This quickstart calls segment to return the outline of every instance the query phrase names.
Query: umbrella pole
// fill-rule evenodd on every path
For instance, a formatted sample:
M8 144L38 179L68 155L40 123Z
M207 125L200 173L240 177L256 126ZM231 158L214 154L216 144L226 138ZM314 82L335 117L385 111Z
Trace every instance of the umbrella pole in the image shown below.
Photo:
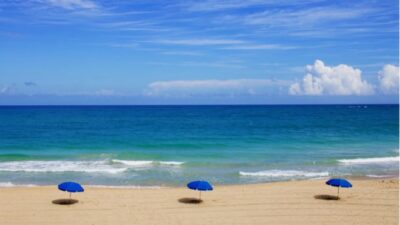
M337 196L338 200L339 198L339 193L340 187L338 185Z
M201 191L199 191L199 200L201 200Z
M69 192L69 197L71 200L71 192Z

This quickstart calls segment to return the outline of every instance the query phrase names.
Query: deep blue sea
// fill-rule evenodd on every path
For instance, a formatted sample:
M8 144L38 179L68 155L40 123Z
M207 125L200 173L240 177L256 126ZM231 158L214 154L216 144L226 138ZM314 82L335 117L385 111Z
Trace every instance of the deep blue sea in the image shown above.
M147 186L178 186L195 179L206 179L215 184L237 184L299 179L315 179L336 176L363 176L374 177L397 176L399 172L399 112L398 105L336 105L302 106L297 106L17 106L0 106L0 186L29 185L53 185L66 180L77 181L87 185L126 186L140 187Z

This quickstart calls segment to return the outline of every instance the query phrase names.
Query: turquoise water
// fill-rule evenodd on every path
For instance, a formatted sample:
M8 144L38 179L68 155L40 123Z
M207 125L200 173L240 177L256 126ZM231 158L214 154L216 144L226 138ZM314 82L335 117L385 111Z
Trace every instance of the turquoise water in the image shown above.
M44 185L53 184L66 180L72 180L93 185L132 186L172 186L181 185L193 179L206 179L216 184L236 184L298 179L309 179L333 176L359 176L382 177L398 174L399 136L399 116L398 105L330 105L328 106L32 106L16 107L6 106L0 107L0 185Z

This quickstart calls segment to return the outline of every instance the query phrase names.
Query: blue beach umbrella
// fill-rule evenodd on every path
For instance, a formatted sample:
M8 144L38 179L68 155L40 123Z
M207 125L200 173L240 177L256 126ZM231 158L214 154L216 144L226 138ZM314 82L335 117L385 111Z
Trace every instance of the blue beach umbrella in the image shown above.
M199 200L201 200L201 192L204 191L212 191L213 189L212 185L209 182L205 181L193 181L189 183L188 182L187 187L190 189L199 191Z
M65 182L60 184L59 183L58 188L59 190L69 192L71 199L71 193L80 192L84 192L84 190L82 186L78 183L74 182Z
M345 188L351 188L352 186L352 184L348 181L345 179L337 178L333 178L327 181L326 182L327 185L333 186L338 188L337 194L337 198L339 198L339 191L340 187Z

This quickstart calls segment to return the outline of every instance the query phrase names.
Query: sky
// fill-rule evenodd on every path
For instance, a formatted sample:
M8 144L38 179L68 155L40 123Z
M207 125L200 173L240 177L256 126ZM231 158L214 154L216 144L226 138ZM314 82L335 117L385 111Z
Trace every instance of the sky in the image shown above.
M0 105L133 104L338 104L376 104L399 103L399 4L397 0L361 0L357 1L339 0L288 0L284 1L272 0L149 1L135 0L1 0L0 5Z

